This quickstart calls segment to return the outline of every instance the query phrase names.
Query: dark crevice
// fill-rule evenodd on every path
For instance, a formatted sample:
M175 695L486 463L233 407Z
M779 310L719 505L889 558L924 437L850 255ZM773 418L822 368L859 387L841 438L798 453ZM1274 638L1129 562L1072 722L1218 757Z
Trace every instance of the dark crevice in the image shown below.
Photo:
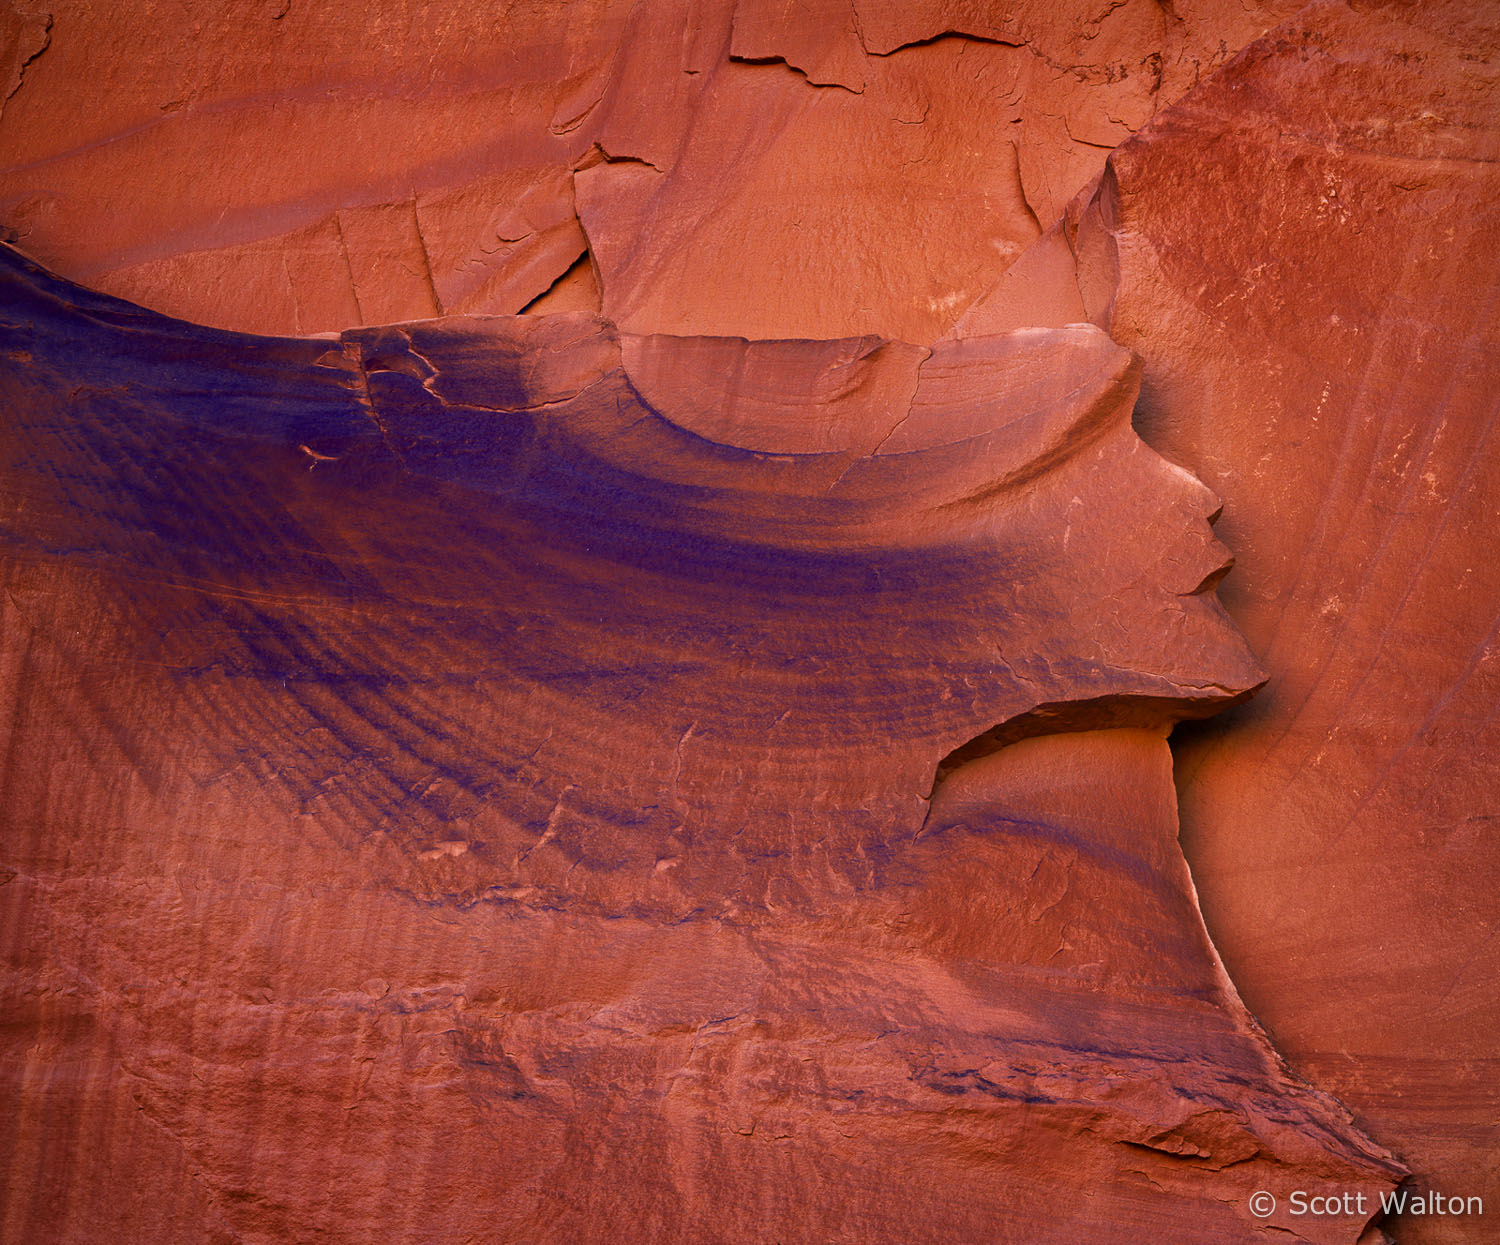
M600 142L595 141L588 150L573 166L574 173L579 172L605 164L613 165L626 164L634 164L647 167L659 173L665 173L664 169L644 157L614 154L606 150Z
M909 48L929 46L947 39L956 39L1012 47L1028 47L1028 40L1018 37L987 36L956 29L947 29L932 35L899 43L887 49L871 48L861 33L861 43L869 55L886 57Z
M1234 695L1219 695L1194 702L1183 698L1120 694L1077 701L1046 703L990 728L948 753L937 765L929 799L935 798L944 783L961 767L994 754L1015 743L1035 737L1124 728L1163 729L1180 721L1204 718L1246 701L1259 690L1259 686Z
M730 54L730 62L751 65L782 65L803 78L811 86L817 88L833 88L842 89L857 95L862 95L864 90L834 79L820 79L813 77L812 72L794 63L784 55L770 54L763 56L756 56L741 54Z
M23 83L26 71L49 47L53 23L53 14L48 13L22 13L17 15L29 19L32 23L40 22L40 31L35 35L33 48L21 57L12 71L13 78L0 102L0 111L3 111L4 104L15 95Z
M566 284L580 279L586 270L592 273L596 290L601 289L597 266L590 249L585 247L574 261L551 284L523 306L516 314L523 315L547 314L546 309L541 305L550 297Z

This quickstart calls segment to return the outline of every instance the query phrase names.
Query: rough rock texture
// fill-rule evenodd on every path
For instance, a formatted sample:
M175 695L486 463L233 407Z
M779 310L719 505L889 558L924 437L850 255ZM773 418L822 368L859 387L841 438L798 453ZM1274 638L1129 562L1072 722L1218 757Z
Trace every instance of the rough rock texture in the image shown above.
M1147 428L1173 457L1201 472L1227 500L1234 549L1254 571L1232 595L1236 617L1277 677L1257 706L1180 753L1189 840L1217 935L1249 1000L1305 1074L1347 1101L1437 1189L1484 1195L1487 1212L1500 1206L1500 861L1494 833L1499 810L1500 568L1490 551L1500 507L1500 458L1494 443L1500 386L1500 174L1500 77L1491 55L1500 40L1500 14L1485 6L1358 13L1325 4L1244 61L1117 166L1121 271L1109 331L1157 360ZM1159 161L1194 170L1223 220L1211 241L1194 216L1129 192L1165 181ZM1296 227L1227 190L1271 163L1311 219ZM1480 1223L1412 1219L1401 1226L1402 1241L1482 1241ZM1211 129L1219 175L1205 181L1190 149ZM1202 245L1219 277L1208 281L1187 257ZM1134 237L1156 257L1135 259Z
M364 0L332 6L285 0L98 5L86 0L51 0L50 45L35 0L12 0L10 74L19 84L0 119L0 221L28 252L64 275L178 316L257 333L314 332L445 313L519 313L587 253L602 278L603 311L627 329L766 337L883 335L923 342L942 334L1102 165L1106 153L1207 71L1296 5L1085 0L1039 6L998 33L949 6L838 3L790 6L775 1L603 0L554 6L468 5L436 0Z
M1403 1242L1481 1242L1500 1207L1495 688L1497 346L1497 14L1492 4L1021 3L742 0L457 7L448 0L98 5L82 0L0 0L0 229L35 259L95 289L214 326L324 340L247 339L173 322L52 279L6 251L0 365L4 753L0 807L4 1145L0 1240L335 1239L1355 1240L1371 1216L1287 1217L1287 1192L1389 1189L1404 1159L1421 1188L1484 1196L1490 1219L1407 1216L1384 1226ZM1230 707L1173 735L1185 848L1227 968L1297 1076L1284 1070L1217 965L1179 852L1164 733L1176 720ZM1147 442L1213 486L1238 562L1224 595L1270 678L1262 677L1213 600L1224 557L1202 523L1218 502L1135 439L1128 411ZM1268 1222L1245 1210L1257 1187L1282 1198Z
M928 349L875 339L775 342L628 336L592 316L442 320L308 341L247 338L191 327L68 286L8 257L3 310L8 343L5 657L13 703L5 761L7 1094L6 1236L13 1239L277 1239L724 1240L726 1206L768 1240L1247 1238L1252 1191L1289 1182L1377 1195L1402 1175L1331 1100L1288 1075L1237 999L1206 937L1179 849L1165 731L1172 721L1240 700L1262 677L1210 589L1226 559L1208 527L1212 495L1145 447L1131 428L1134 358L1089 325L976 339ZM1354 1241L1369 1213L1319 1222L1306 1240Z
M1419 1172L1419 1187L1484 1196L1487 1212L1500 1205L1500 941L1500 860L1494 838L1500 755L1494 712L1500 692L1500 568L1489 549L1500 507L1500 458L1493 443L1500 386L1500 173L1500 13L1477 6L1367 7L1321 2L1255 45L1113 157L1103 185L963 319L960 333L1091 318L1144 356L1146 390L1138 422L1150 442L1206 479L1227 504L1223 529L1240 562L1224 596L1272 676L1259 699L1178 743L1185 841L1216 940L1249 1004L1303 1074L1336 1093ZM1480 1222L1409 1217L1399 1225L1403 1242L1486 1240ZM1273 193L1247 196L1245 188L1274 174Z

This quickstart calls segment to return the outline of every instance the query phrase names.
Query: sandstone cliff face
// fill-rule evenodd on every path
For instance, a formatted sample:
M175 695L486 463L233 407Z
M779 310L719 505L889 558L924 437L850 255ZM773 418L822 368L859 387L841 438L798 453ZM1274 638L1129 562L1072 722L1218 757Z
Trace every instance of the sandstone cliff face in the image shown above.
M1150 442L1203 477L1226 502L1221 531L1239 559L1224 598L1272 676L1256 702L1176 742L1185 842L1216 940L1249 1004L1305 1075L1336 1093L1415 1167L1425 1188L1470 1191L1500 1205L1494 1154L1500 1053L1494 1021L1497 858L1489 827L1497 783L1495 634L1500 578L1485 550L1500 504L1495 425L1497 255L1496 14L1467 6L1359 9L1319 3L1257 44L1116 155L1100 189L1080 202L1035 266L1052 280L1074 270L1086 314L1143 355L1146 383L1138 423ZM1009 275L965 317L959 332L1076 318L1041 313ZM1407 1218L1401 1240L1484 1240L1482 1223ZM1269 179L1274 193L1246 194L1246 186Z
M1041 231L1121 141L1235 49L1297 6L1083 1L1018 8L1000 20L974 5L694 3L682 0L483 6L427 0L369 0L342 6L199 1L193 4L51 5L51 24L16 10L18 88L0 116L0 196L11 233L38 260L91 286L197 321L259 333L313 332L449 313L518 313L567 277L566 310L597 308L629 330L783 337L877 334L924 343L941 334Z
M151 1184L147 1203L55 1193L8 1208L16 1235L143 1237L165 1206L179 1235L357 1239L405 1207L414 1237L718 1239L1107 1239L1123 1229L1242 1240L1251 1192L1291 1178L1378 1195L1401 1171L1328 1099L1288 1076L1234 995L1205 936L1179 850L1164 733L1172 721L1242 699L1263 677L1209 588L1225 565L1206 488L1144 447L1130 426L1136 363L1093 326L1028 331L923 349L867 339L780 342L631 336L587 315L441 321L305 341L245 338L185 325L63 285L13 259L5 293L13 346L7 559L14 715L6 776L16 960L10 982L26 1108L11 1127L16 1170L77 1179L108 1171ZM159 1131L174 1161L137 1157L137 1130ZM1369 1214L1322 1225L1312 1239L1353 1240Z
M1214 5L575 4L549 12L405 4L93 8L16 2L1 13L0 223L26 253L3 252L3 856L7 1240L1155 1240L1379 1240L1379 1196L1403 1178L1500 1209L1495 1170L1493 631L1500 586L1481 540L1494 516L1495 24L1472 6ZM1483 1241L1486 1221L1474 1215L1386 1219L1399 1241ZM1291 1192L1350 1195L1337 1215L1294 1214Z
M1500 1036L1496 988L1500 864L1493 833L1500 773L1495 707L1500 696L1500 568L1486 552L1500 509L1500 456L1495 452L1500 143L1493 52L1499 14L1483 5L1361 14L1324 4L1286 28L1116 166L1120 189L1144 209L1136 226L1127 207L1109 229L1122 254L1115 306L1099 323L1146 356L1155 384L1146 434L1170 456L1202 474L1225 500L1226 533L1248 573L1228 594L1233 613L1274 675L1263 701L1179 749L1188 848L1220 943L1250 1004L1304 1074L1348 1103L1421 1174L1424 1187L1483 1194L1487 1211L1500 1204L1495 1128L1500 1116ZM1204 128L1217 128L1224 180L1211 182L1229 246L1217 263L1247 281L1238 291L1188 272L1183 260L1203 238L1192 216L1124 189L1163 182L1154 161L1183 162ZM1269 207L1230 209L1223 186L1268 164L1285 170L1288 192L1312 218L1298 227ZM1407 1219L1401 1240L1483 1240L1483 1224ZM1133 326L1161 324L1161 338Z

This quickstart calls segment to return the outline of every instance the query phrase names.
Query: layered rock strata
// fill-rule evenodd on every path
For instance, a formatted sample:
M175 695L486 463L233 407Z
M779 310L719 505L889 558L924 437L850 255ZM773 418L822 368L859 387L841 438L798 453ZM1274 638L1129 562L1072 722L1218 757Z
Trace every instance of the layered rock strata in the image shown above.
M1027 331L924 349L876 339L776 342L631 336L594 317L454 319L303 340L249 338L186 325L71 287L7 257L7 351L6 655L14 706L5 764L10 1122L6 1235L50 1239L466 1239L1112 1240L1122 1232L1238 1242L1256 1233L1249 1194L1285 1182L1378 1195L1402 1175L1332 1101L1288 1074L1236 997L1207 939L1179 850L1166 728L1244 697L1263 677L1211 592L1226 563L1207 489L1148 450L1130 427L1136 362L1093 327ZM1369 1213L1317 1223L1306 1240L1355 1241Z
M599 518L658 525L708 506L678 550L745 513L806 569L832 556L794 544L834 517L844 554L890 541L915 565L954 534L925 520L854 462L922 427L921 406L1003 460L1004 428L981 435L939 373L1002 410L1061 410L1049 383L1135 384L1084 331L1009 339L1014 330L1094 323L1141 356L1140 432L1227 502L1221 530L1241 559L1225 593L1271 680L1257 699L1174 735L1187 853L1229 971L1296 1070L1354 1107L1359 1125L1415 1168L1419 1187L1499 1202L1496 1045L1493 677L1494 387L1496 25L1490 6L1467 4L911 4L454 6L435 0L117 5L11 0L0 9L0 229L37 259L86 285L203 323L275 334L332 333L316 346L242 342L163 322L24 271L4 326L7 539L14 539L5 702L12 721L5 850L13 989L21 999L9 1073L18 1149L3 1222L86 1239L163 1219L184 1234L291 1234L338 1221L334 1191L286 1193L273 1228L223 1206L270 1205L261 1178L225 1182L180 1145L182 1114L135 1118L131 1092L150 1030L85 1031L116 1004L55 1007L84 988L41 949L115 941L154 885L189 868L205 897L261 885L252 858L289 808L365 854L342 886L420 889L385 836L453 873L430 894L553 896L554 871L496 883L473 840L440 827L486 809L494 772L460 748L405 750L449 727L500 730L449 687L437 622L350 622L362 597L330 610L259 583L257 574L380 584L409 574L464 632L467 570L493 575L492 555L444 562L453 534L413 515L371 463L463 491L515 446L486 444L500 330L461 319L475 313L581 313L505 337L507 358L577 362L576 377L525 382L561 401L601 367L622 409L658 412L609 451ZM718 869L663 829L736 799L764 844L804 831L754 805L765 773L878 806L828 838L818 887L858 873L843 848L923 823L1005 758L1027 757L1120 816L1105 828L1073 807L1067 841L1165 843L1171 819L1134 773L1172 719L1227 704L1255 675L1191 685L1226 652L1201 613L1165 665L1169 596L1213 560L1190 539L1153 562L1154 541L1213 504L1114 430L1090 472L1071 450L1084 522L1042 489L1034 516L998 502L1009 540L945 563L957 586L894 580L932 634L885 620L891 571L837 582L871 608L800 665L717 612L721 558L611 582L629 607L613 666L568 622L580 688L688 697L694 670L621 675L679 645L707 644L740 681L696 696L750 732L755 708L804 683L831 704L863 685L839 660L961 700L893 738L889 776L855 743L902 695L873 690L760 760L724 798L725 739L626 709L563 727L562 743L594 740L589 772L630 771L601 817L568 794L522 870L543 869L555 844L615 841L608 819L656 799L637 844L668 834L651 900L676 919ZM1094 972L1061 941L1141 924L1117 908L1076 916L1026 831L1010 860L1032 883L953 884L921 908L947 954ZM224 501L238 449L202 450L209 412L255 421L323 399L330 376L352 388L366 425L298 442L307 485L342 469L350 516L388 505L392 524L324 551L330 513L281 519L282 478L251 454L266 499ZM655 436L665 426L742 454L819 459L844 510L805 512L808 471L659 480ZM223 581L172 561L229 514L259 515L233 563L291 624L202 611ZM622 546L588 549L581 519L543 579L505 578L540 624ZM235 909L292 977L343 954L290 897L274 921ZM188 401L191 453L148 420L122 450L87 429L143 389L152 411ZM93 571L60 588L74 557L175 566L154 606ZM1387 1226L1406 1243L1482 1240L1483 1220L1410 1216ZM213 958L230 941L157 916L169 960ZM558 672L529 622L481 637L551 677ZM100 890L114 859L98 837L137 818L129 886ZM1065 634L1085 647L1039 674L1015 654ZM531 824L555 799L526 772L503 780ZM1096 935L1108 962L1142 972L1144 935ZM167 731L182 694L194 662L220 689ZM600 914L636 893L580 858ZM974 620L1005 615L1009 692ZM369 717L340 736L307 707L318 694ZM274 1073L260 1065L237 1086L227 1137ZM241 845L214 856L177 821L182 810ZM774 868L739 862L744 897L763 903ZM279 701L265 690L277 660L309 663ZM378 795L340 795L348 766L384 776ZM234 785L233 813L193 803L199 783ZM1000 841L990 817L981 844L953 848L978 871ZM1148 519L1123 499L1138 490L1178 499ZM252 742L251 708L299 751ZM455 328L346 331L442 315ZM1032 568L1009 597L1002 549ZM126 1163L82 1164L96 1134ZM498 665L464 659L481 700ZM372 1232L424 1230L404 1206ZM143 824L174 828L151 864ZM307 1135L275 1123L257 1154ZM673 490L730 488L719 509ZM675 622L650 634L671 583ZM641 761L669 739L682 765ZM590 588L599 627L618 601ZM560 459L604 452L563 439ZM98 336L59 308L120 330ZM478 390L453 391L477 359Z

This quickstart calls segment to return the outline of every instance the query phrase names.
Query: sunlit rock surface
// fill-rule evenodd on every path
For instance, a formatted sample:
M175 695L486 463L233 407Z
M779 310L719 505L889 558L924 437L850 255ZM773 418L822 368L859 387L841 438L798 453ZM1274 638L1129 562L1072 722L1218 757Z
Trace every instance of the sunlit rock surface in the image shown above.
M1272 677L1258 699L1177 744L1185 842L1215 938L1247 1000L1301 1073L1337 1094L1418 1171L1420 1187L1499 1204L1500 1032L1496 1026L1500 863L1492 830L1500 772L1494 709L1500 690L1500 567L1487 551L1500 509L1500 460L1494 445L1500 287L1500 141L1494 57L1500 14L1481 5L1362 9L1316 4L1238 59L1114 156L1105 183L964 317L959 333L1089 317L1144 356L1145 391L1136 421L1150 442L1203 477L1226 502L1220 530L1239 558L1223 595ZM1490 1230L1477 1219L1407 1216L1397 1227L1401 1241L1483 1241Z
M56 279L7 251L0 335L5 743L0 810L6 1240L1147 1240L1378 1239L1378 1194L1401 1178L1498 1209L1494 640L1496 190L1496 17L1488 5L658 3L464 9L437 1L100 6L14 0L0 7L0 229L31 258L89 288L252 339L169 320ZM1381 1225L1403 1243L1485 1241L1484 1218L1408 1215ZM1289 1216L1291 1190L1365 1193L1369 1214ZM1179 850L1166 730L1224 708L1172 736L1190 879Z
M1026 7L996 30L975 5L592 0L547 6L459 4L451 0L363 0L332 6L284 0L96 5L84 0L10 0L11 78L19 84L0 112L0 220L29 253L64 275L177 316L256 333L312 332L442 314L520 312L570 272L590 274L570 309L600 308L628 330L786 337L876 334L924 342L946 331L1134 131L1295 4L1081 0Z

